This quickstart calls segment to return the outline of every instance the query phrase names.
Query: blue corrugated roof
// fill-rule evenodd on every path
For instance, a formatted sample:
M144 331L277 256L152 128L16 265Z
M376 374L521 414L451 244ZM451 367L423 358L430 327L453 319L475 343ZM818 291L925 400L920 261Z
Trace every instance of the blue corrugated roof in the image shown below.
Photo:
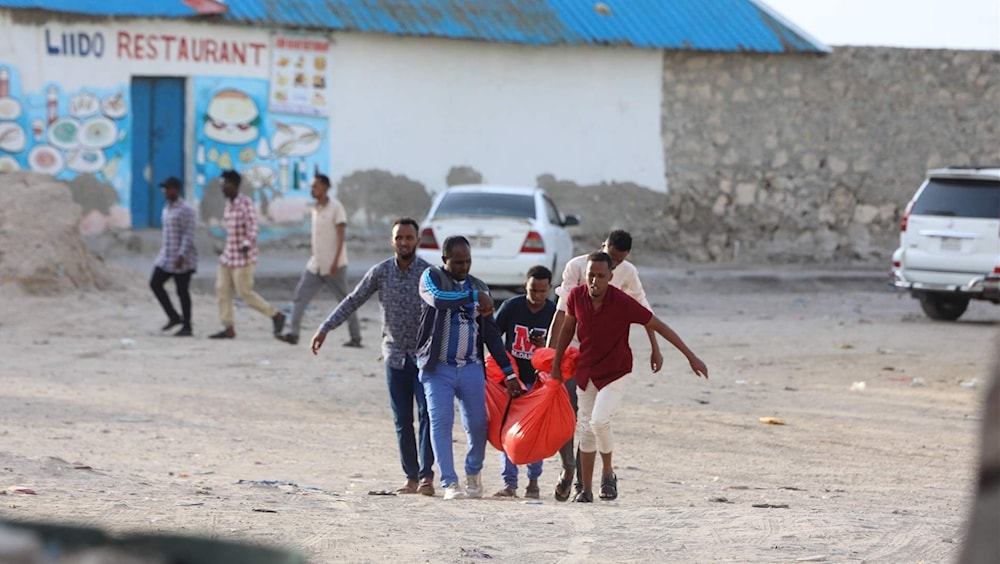
M227 11L219 17L227 21L263 26L382 33L407 36L425 36L535 45L583 44L600 45L621 45L643 48L716 51L783 52L826 52L828 48L753 0L332 0L226 0ZM129 15L155 17L189 17L197 14L189 5L214 4L209 0L0 0L0 7L27 8L96 15Z

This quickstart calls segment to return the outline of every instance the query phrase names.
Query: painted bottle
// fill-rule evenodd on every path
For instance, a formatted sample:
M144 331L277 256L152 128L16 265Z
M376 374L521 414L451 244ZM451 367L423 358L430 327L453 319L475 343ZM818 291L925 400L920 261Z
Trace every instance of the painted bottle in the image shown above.
M283 157L279 159L279 185L282 192L286 192L289 186L289 182L288 157Z
M48 125L50 125L55 122L58 116L58 93L55 86L49 86L47 90L46 99L46 105Z
M4 98L9 96L9 71L7 67L0 67L0 98Z

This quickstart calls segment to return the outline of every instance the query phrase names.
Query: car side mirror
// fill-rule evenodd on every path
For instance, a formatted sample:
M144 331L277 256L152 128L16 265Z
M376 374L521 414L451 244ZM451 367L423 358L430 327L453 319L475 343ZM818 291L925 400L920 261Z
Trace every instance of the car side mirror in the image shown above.
M576 226L580 224L580 219L578 215L566 215L563 221L562 226L567 227L572 226Z

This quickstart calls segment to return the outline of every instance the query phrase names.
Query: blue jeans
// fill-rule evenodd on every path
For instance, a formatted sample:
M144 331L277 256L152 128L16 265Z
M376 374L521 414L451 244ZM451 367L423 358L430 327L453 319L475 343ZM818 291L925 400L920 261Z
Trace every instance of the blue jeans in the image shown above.
M393 413L402 467L407 479L413 481L433 478L434 455L431 443L430 424L423 387L418 378L419 371L412 358L407 358L403 368L393 368L386 364L386 373L390 402ZM419 423L419 467L417 442L413 430L413 405L416 400Z
M478 474L482 470L487 440L487 417L485 401L485 374L483 365L475 364L457 367L439 363L431 370L420 370L419 378L424 387L429 414L431 439L441 478L441 484L444 488L459 481L455 470L452 440L452 432L454 421L454 402L457 397L468 442L465 461L466 476Z
M500 452L500 458L501 466L503 469L501 473L505 486L516 490L518 485L518 467L510 461L505 452ZM543 460L527 463L527 476L529 480L537 480L542 474ZM533 385L526 385L528 391L532 390Z

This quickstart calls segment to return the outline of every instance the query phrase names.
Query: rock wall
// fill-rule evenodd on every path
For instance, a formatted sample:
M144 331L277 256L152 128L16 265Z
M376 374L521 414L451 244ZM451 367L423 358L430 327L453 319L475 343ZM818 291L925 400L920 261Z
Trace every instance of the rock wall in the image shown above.
M668 51L664 56L663 137L669 190L663 224L648 243L661 246L679 259L696 261L835 262L885 262L897 245L898 225L904 208L929 167L1000 163L1000 52L838 47L826 56L704 54Z

